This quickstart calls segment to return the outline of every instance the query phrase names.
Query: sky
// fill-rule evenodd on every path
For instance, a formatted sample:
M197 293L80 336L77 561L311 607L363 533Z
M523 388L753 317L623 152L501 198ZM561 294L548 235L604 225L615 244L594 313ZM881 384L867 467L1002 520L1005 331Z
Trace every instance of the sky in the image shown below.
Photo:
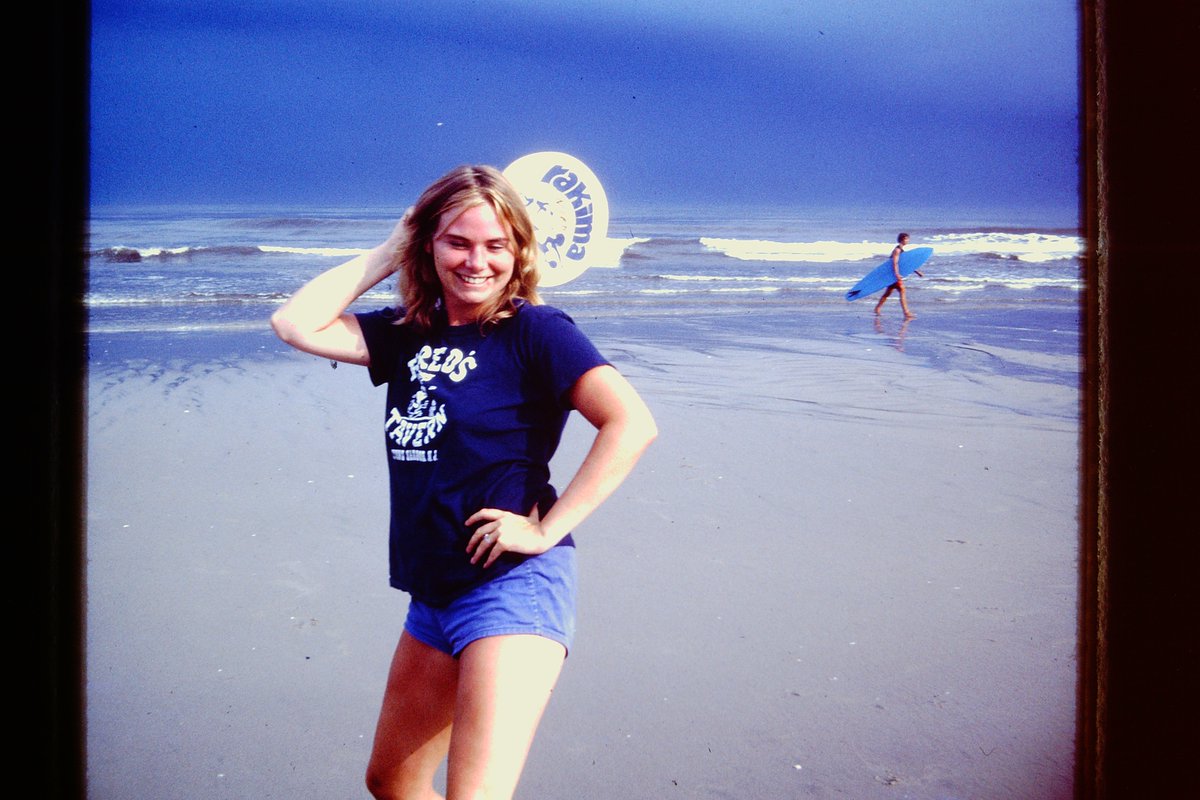
M461 162L505 165L526 153L557 149L582 159L598 175L612 204L808 206L885 205L1073 209L1078 200L1078 10L1070 0L326 0L92 0L91 197L95 206L150 204L369 205L404 206L437 176Z

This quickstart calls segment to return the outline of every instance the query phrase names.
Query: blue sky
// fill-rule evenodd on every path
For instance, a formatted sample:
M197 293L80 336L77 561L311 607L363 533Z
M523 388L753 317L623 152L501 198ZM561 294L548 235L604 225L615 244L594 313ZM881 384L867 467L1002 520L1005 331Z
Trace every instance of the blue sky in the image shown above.
M561 150L582 158L600 177L612 202L795 205L908 205L1072 208L1077 195L1078 29L1076 3L1059 0L860 0L645 0L491 0L293 0L93 0L92 101L92 200L97 205L139 203L377 204L399 206L448 168L467 161L505 165L528 151Z

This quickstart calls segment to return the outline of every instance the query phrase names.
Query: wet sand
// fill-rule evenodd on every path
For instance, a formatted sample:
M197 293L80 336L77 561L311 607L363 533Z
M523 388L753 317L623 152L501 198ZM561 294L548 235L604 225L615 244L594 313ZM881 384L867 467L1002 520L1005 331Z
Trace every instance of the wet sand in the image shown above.
M650 402L661 434L625 486L576 532L582 561L579 635L533 748L518 798L1063 798L1071 796L1075 703L1078 397L1073 354L992 325L988 336L923 316L902 332L894 314L875 326L868 314L811 319L790 328L782 318L756 321L752 337L718 316L675 320L578 320ZM407 598L386 585L387 486L378 430L384 396L360 370L281 350L265 333L221 338L94 341L88 393L87 684L90 797L367 797L361 781L390 653L401 628ZM590 440L586 423L573 418L553 468L564 484Z

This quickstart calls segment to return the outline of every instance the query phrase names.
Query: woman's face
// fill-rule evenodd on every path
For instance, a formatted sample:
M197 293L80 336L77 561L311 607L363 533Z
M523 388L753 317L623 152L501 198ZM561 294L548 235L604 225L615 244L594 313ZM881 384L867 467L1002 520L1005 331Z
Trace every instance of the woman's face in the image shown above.
M443 290L443 297L450 325L460 325L475 321L484 305L499 295L512 277L515 262L514 245L510 228L486 202L460 212L453 210L443 215L433 239L432 254L436 271Z

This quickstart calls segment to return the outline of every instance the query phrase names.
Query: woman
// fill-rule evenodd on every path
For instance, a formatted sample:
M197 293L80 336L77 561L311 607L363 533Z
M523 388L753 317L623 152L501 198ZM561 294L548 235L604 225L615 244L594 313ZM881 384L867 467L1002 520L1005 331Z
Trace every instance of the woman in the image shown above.
M389 384L385 425L391 492L390 583L412 595L407 620L393 657L366 779L376 798L434 798L433 774L447 756L447 798L511 798L535 732L565 659L574 629L575 562L571 532L621 483L657 432L650 412L630 384L606 361L563 313L539 303L536 239L521 198L503 176L491 167L458 167L429 187L382 245L309 281L271 319L280 338L305 352L367 367L375 385ZM548 464L572 407L598 429L591 449L560 498L550 484ZM345 311L356 298L399 270L400 308L357 315Z

